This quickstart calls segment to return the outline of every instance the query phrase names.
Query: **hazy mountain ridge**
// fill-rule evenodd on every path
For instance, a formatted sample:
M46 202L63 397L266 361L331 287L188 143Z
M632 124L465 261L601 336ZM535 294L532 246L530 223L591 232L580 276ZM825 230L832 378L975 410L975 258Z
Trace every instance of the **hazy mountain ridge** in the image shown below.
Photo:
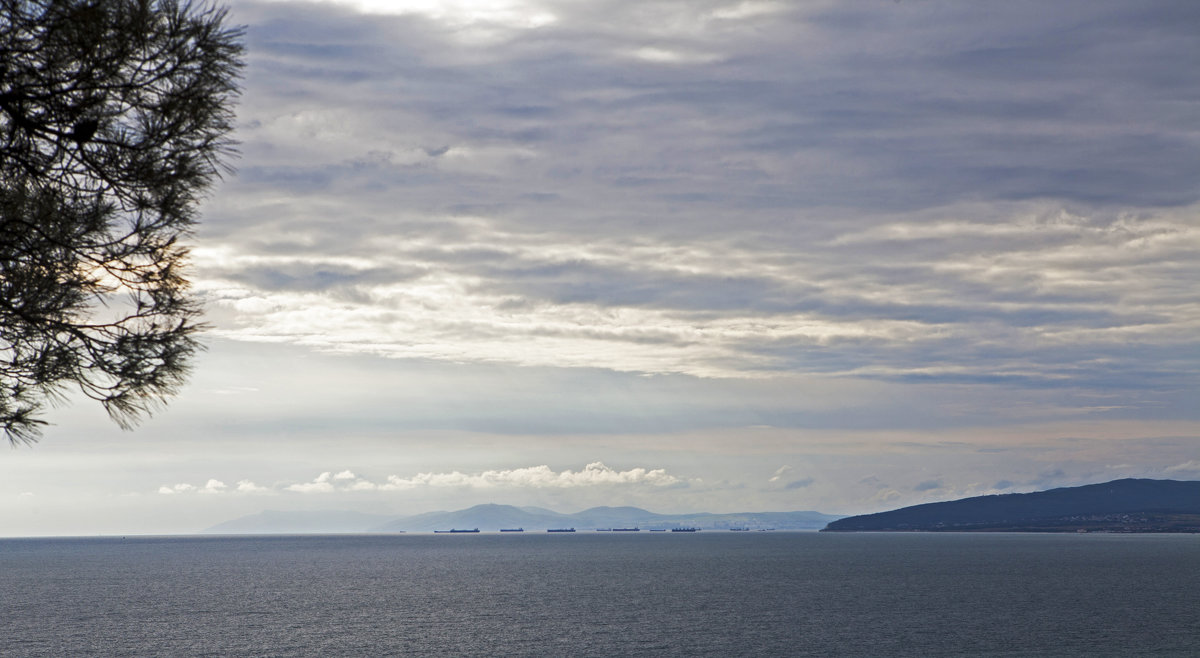
M848 517L830 522L823 531L923 531L996 532L1200 532L1200 481L1129 479L1029 493L981 496L943 502L922 504L879 513Z
M483 504L460 510L430 512L409 516L393 517L352 512L264 512L224 522L205 529L204 533L237 534L273 534L426 532L451 529L479 529L486 532L509 528L522 528L530 531L572 527L582 531L617 527L663 528L692 527L717 530L735 528L794 530L815 530L840 517L812 511L775 512L660 514L634 507L596 507L571 514L563 514L541 508L491 504Z

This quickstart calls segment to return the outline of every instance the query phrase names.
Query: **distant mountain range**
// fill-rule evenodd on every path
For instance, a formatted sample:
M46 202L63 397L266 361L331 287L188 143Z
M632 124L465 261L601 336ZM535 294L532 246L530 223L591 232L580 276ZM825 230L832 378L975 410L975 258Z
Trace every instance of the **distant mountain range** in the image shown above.
M1122 479L1105 483L1022 494L989 495L913 506L885 512L843 518L830 522L823 531L916 531L1061 532L1200 532L1200 482L1144 479Z
M333 511L267 511L221 523L206 529L206 533L239 534L385 533L402 532L425 532L454 529L478 529L486 533L512 528L521 528L527 531L542 531L553 528L575 528L580 531L588 530L637 527L644 530L689 527L711 530L727 530L732 528L792 530L817 530L840 517L811 511L716 514L710 513L676 514L659 514L635 507L596 507L573 514L565 514L542 508L492 504L484 504L460 510L432 512L410 516L392 516Z

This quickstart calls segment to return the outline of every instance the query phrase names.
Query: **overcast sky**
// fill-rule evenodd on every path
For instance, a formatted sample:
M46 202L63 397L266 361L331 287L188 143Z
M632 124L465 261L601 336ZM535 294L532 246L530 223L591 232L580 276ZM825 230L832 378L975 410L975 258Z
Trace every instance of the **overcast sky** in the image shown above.
M659 512L812 510L849 514L988 493L1018 492L1131 477L1200 479L1200 4L1191 1L1047 2L494 1L235 2L231 19L249 28L236 174L214 189L193 242L193 279L213 325L189 386L171 406L131 433L116 429L92 403L56 408L41 443L5 451L0 463L0 535L190 532L258 510L338 509L405 514L494 502L576 511L594 505L635 505Z

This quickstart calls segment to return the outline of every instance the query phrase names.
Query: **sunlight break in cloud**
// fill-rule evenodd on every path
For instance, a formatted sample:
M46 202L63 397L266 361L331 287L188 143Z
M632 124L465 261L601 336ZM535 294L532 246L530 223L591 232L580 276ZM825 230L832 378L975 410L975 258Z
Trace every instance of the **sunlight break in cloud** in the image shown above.
M348 6L365 13L402 15L413 14L424 16L433 20L458 26L480 23L489 23L511 28L536 28L556 22L555 15L539 7L534 3L517 0L324 0L329 3Z

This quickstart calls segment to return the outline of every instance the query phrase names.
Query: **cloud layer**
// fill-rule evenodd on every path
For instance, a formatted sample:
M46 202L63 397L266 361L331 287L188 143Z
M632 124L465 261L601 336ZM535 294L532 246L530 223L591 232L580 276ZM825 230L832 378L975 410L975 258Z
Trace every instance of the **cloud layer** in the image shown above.
M250 61L241 130L245 154L240 173L211 204L195 260L219 335L241 340L292 342L327 350L435 360L753 378L790 374L1079 390L1179 390L1196 385L1200 228L1196 113L1181 110L1197 97L1197 83L1163 62L1195 59L1200 47L1182 26L1195 10L1177 3L1006 4L988 9L987 20L958 3L513 3L502 5L403 3L367 19L355 10L374 6L242 4L238 16L250 23Z
M591 462L579 471L570 470L556 471L545 465L499 470L487 470L470 474L457 471L419 473L407 478L394 475L388 475L384 481L376 482L358 476L350 470L322 472L311 481L279 484L272 487L259 486L248 480L239 481L236 489L230 489L222 482L211 478L202 488L185 483L159 487L158 493L165 495L192 493L216 493L259 494L289 492L308 494L323 494L362 491L404 491L427 488L514 489L560 489L603 486L623 486L636 485L656 487L687 487L689 482L669 474L665 469L648 469L639 467L618 471L600 462Z

